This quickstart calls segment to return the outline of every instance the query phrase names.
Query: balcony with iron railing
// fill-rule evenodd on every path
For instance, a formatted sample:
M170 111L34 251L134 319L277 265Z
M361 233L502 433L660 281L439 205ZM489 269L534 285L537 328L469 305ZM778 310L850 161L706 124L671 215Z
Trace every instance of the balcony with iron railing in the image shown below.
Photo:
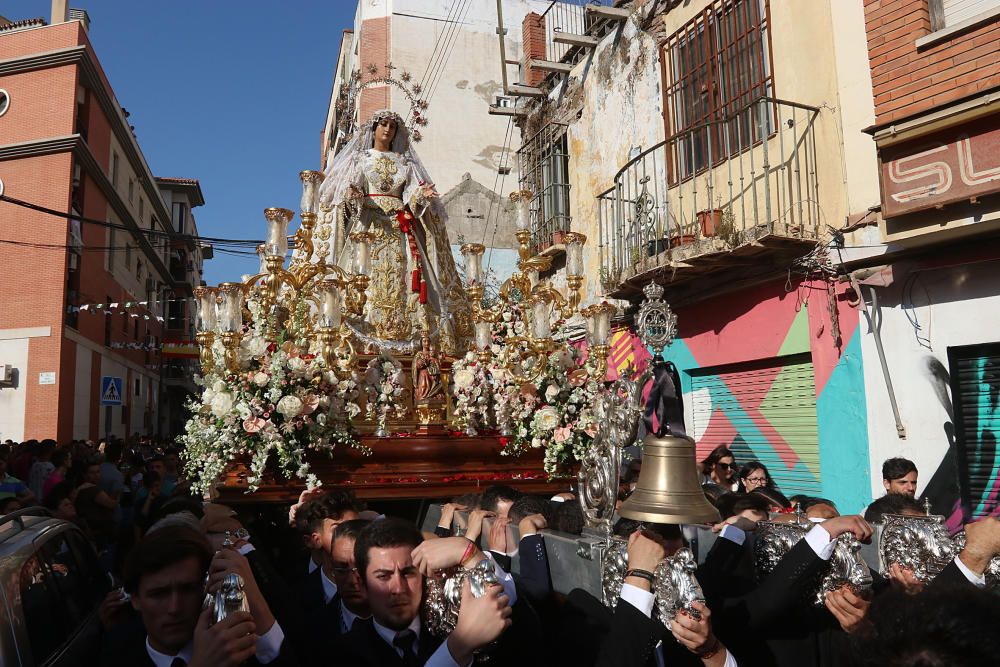
M613 186L598 195L598 247L601 283L607 295L625 298L634 294L651 279L669 275L669 285L685 283L738 266L763 266L785 254L800 255L804 245L814 245L819 235L820 217L816 126L819 108L764 96L725 118L689 127L635 156L616 173Z
M588 47L596 46L596 40L604 33L602 29L610 24L607 15L599 13L622 3L612 0L564 0L552 2L542 14L545 30L546 60L552 62L571 66L580 60Z

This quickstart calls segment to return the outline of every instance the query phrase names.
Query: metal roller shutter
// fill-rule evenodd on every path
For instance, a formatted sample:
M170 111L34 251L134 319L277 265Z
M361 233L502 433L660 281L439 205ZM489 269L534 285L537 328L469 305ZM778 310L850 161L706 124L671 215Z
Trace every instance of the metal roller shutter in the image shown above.
M1000 343L950 348L949 353L959 466L959 475L963 503L974 519L998 512L998 494L1000 490L1000 453L997 446L1000 435Z
M789 496L797 494L819 495L821 488L814 373L810 355L805 353L744 364L700 369L691 372L691 393L687 399L692 401L692 433L702 434L698 442L699 459L717 446L724 445L734 450L737 466L756 459L764 464L783 493Z

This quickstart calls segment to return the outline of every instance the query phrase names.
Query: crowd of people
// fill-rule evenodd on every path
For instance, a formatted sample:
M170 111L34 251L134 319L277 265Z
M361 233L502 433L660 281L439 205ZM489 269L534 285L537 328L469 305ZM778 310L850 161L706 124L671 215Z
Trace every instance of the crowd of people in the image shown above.
M687 545L691 527L617 520L614 534L627 541L627 570L616 604L608 607L582 585L566 594L555 591L544 533L580 534L586 521L571 492L537 498L500 485L444 503L434 532L420 532L413 517L386 516L368 509L344 490L304 492L286 515L231 508L190 495L176 451L146 440L132 444L112 440L99 443L75 442L61 448L51 441L6 444L0 451L0 513L42 503L56 516L79 524L117 584L98 608L103 633L98 664L111 666L222 667L249 664L346 667L388 665L443 667L468 664L624 667L768 665L799 667L835 665L995 665L1000 646L995 630L1000 619L1000 599L984 590L987 563L1000 552L1000 522L990 517L968 525L965 549L930 583L897 566L876 576L871 592L845 587L828 593L821 608L813 604L818 578L838 536L849 533L866 542L883 514L924 514L926 510L915 498L917 467L904 459L887 460L883 472L886 495L873 502L863 516L841 516L832 500L807 496L785 497L760 461L738 466L732 451L719 447L701 463L705 494L719 510L718 537L695 572L705 600L663 619L654 600L654 573L659 563ZM444 637L422 612L429 579L444 571L473 568L491 570L496 581L477 597L466 580L453 630ZM766 577L755 576L752 543L759 522L805 520L815 524ZM217 620L208 602L233 572L241 577L247 607ZM642 464L633 461L622 475L621 500L634 490Z

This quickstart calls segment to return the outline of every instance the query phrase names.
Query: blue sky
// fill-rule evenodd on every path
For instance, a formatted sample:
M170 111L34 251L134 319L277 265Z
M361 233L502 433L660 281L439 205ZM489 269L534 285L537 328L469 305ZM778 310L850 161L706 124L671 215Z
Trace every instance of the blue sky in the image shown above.
M319 168L320 143L342 31L352 27L356 3L352 0L296 0L282 3L257 0L74 0L70 6L86 9L92 21L90 37L120 103L127 109L144 153L154 175L195 178L201 182L206 204L194 211L201 235L231 238L263 238L263 208L275 205L297 210L300 195L299 170ZM214 284L256 271L257 259L219 254L205 265L205 281ZM16 19L51 15L49 0L0 0L0 15Z

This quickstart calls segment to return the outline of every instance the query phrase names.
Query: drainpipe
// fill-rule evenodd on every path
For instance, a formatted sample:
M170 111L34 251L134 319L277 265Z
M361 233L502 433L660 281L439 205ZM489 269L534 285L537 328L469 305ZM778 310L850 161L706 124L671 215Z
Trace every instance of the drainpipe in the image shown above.
M882 318L878 302L877 290L869 285L869 292L872 303L872 313L869 313L868 308L856 279L854 275L851 275L851 281L855 291L859 297L860 305L869 324L869 332L873 334L890 403L895 422L898 438L906 439L906 430L901 420L890 374L886 360L881 333Z

